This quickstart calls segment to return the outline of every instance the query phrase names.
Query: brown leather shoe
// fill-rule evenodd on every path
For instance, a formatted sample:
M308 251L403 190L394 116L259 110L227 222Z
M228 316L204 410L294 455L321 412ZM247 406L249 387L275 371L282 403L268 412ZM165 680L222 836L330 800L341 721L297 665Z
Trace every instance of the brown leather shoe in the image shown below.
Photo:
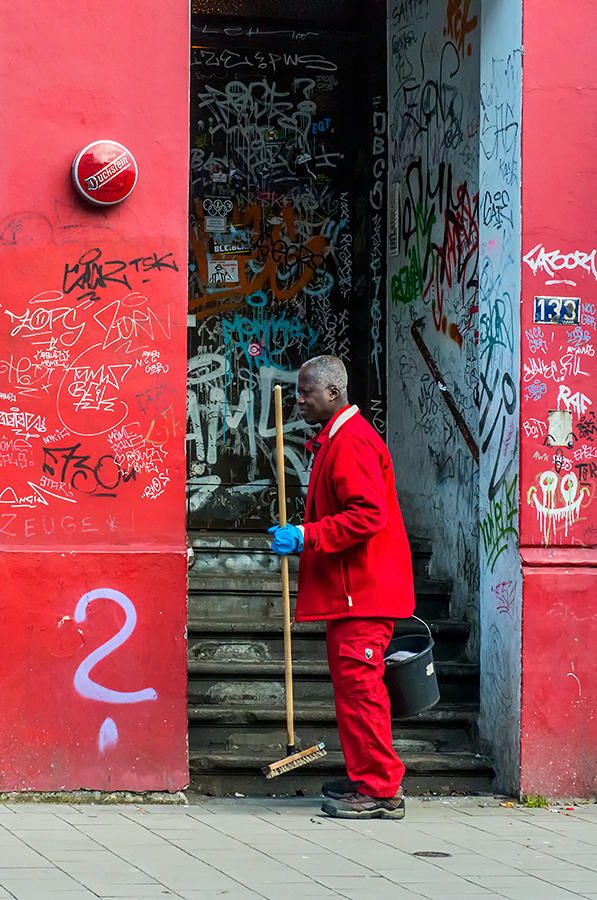
M386 818L401 819L405 817L405 803L403 790L401 786L398 791L392 798L377 798L359 793L348 795L338 799L327 798L322 805L322 810L332 817L356 819Z

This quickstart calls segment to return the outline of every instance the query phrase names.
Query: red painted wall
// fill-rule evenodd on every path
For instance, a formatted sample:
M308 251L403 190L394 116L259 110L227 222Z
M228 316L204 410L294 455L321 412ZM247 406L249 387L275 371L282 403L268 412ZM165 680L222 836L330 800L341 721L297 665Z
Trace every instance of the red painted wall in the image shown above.
M597 786L597 744L593 719L597 691L592 664L597 654L597 638L592 607L597 585L597 253L596 77L597 24L593 2L580 0L571 7L553 0L524 0L524 24L522 175L523 230L521 368L521 550L524 568L521 788L525 792L553 796L592 796ZM548 410L568 412L569 435L553 444L548 418ZM546 312L556 315L567 312L557 323L537 320ZM557 297L543 302L535 297Z
M0 557L3 590L0 600L2 725L0 729L0 789L176 789L186 784L186 582L184 484L188 141L188 3L132 0L112 10L60 0L43 0L34 11L15 3L4 9L0 43L0 97L3 158L0 189ZM133 194L117 207L96 209L77 195L69 172L75 154L88 143L105 137L123 143L137 159L140 176Z

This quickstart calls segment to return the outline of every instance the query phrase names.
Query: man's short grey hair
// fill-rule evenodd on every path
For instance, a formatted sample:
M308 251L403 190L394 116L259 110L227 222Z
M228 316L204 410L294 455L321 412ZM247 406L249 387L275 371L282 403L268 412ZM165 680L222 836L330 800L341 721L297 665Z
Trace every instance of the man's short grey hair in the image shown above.
M308 366L313 373L318 383L322 384L327 388L332 387L336 387L341 394L346 394L348 385L348 377L346 369L341 360L336 357L329 355L321 355L308 360L301 368Z

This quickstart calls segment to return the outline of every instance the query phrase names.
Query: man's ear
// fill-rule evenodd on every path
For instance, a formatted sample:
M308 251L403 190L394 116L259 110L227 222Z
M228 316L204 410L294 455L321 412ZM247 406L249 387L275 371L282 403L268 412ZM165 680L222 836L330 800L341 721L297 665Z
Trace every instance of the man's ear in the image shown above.
M332 400L336 400L340 395L340 393L339 389L335 386L330 386L329 389L330 397Z

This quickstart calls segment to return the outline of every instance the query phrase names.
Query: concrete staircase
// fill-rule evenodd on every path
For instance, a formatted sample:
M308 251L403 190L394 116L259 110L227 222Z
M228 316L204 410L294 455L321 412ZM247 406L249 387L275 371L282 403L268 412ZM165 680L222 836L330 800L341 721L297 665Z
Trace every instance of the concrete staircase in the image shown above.
M301 623L293 626L293 683L297 742L303 749L323 739L328 756L269 781L260 773L260 767L283 757L286 751L282 617L279 560L271 551L269 539L258 533L212 532L189 533L197 559L189 574L188 667L189 741L191 787L203 793L221 796L237 793L247 795L319 795L322 780L346 775L335 720L332 688L326 662L325 623ZM465 647L469 631L467 624L450 618L450 584L429 579L427 570L432 547L428 541L411 540L416 588L416 614L428 622L435 641L434 653L441 698L439 704L429 711L393 721L394 746L406 765L405 787L410 794L491 791L492 778L490 763L476 752L476 721L478 706L478 666L465 660ZM420 633L423 627L416 619L399 622L395 634ZM298 557L291 557L291 586L296 577Z

